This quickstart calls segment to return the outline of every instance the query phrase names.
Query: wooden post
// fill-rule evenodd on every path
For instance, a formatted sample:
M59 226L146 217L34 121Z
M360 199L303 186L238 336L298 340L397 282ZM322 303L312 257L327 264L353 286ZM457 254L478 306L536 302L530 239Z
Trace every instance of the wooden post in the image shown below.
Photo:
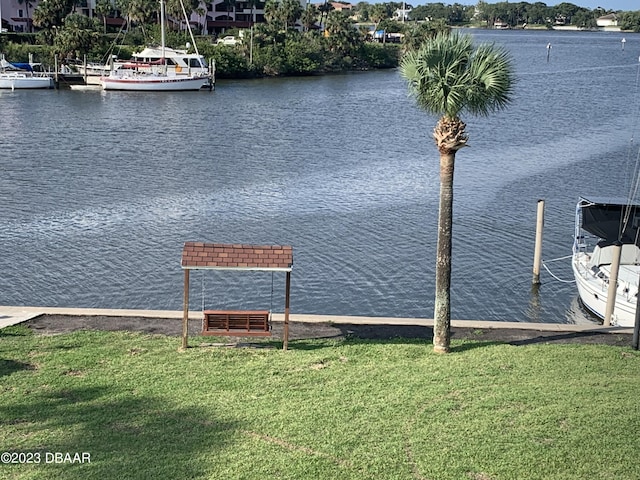
M182 349L188 348L188 326L189 304L189 276L190 270L187 268L184 273L184 289L183 312L183 318L182 341Z
M540 284L540 270L542 251L542 244L544 221L544 199L538 199L537 212L536 233L534 254L533 275L532 283L536 285Z
M286 275L286 284L285 299L284 322L283 347L285 351L288 349L289 327L290 298L290 294L291 272L287 270Z
M639 350L640 346L640 295L636 295L637 298L636 303L636 309L634 327L632 342L632 346L634 350ZM640 290L640 285L639 288Z
M609 284L607 296L607 301L604 322L604 326L610 326L615 305L617 290L617 282L620 263L622 246L618 241L613 246L613 255L609 280Z

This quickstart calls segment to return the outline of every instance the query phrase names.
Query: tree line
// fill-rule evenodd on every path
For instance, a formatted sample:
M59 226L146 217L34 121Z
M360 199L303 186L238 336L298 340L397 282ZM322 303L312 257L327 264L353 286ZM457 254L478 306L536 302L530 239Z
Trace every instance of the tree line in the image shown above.
M451 26L469 26L492 27L497 20L512 28L525 25L551 27L555 25L571 25L581 28L595 28L597 18L612 13L617 13L619 26L624 30L640 32L640 11L618 11L598 7L592 10L567 2L563 2L555 6L548 6L542 2L531 3L506 1L494 3L489 3L482 0L472 5L464 5L460 3L446 4L441 2L424 4L414 7L408 3L404 4L407 11L407 21L441 21ZM403 3L393 2L372 5L366 2L358 2L354 10L361 21L372 20L381 13L389 19L395 12L403 10Z
M565 2L551 8L540 2L501 2L490 4L481 0L474 7L459 4L429 3L412 9L410 4L395 2L371 4L358 2L349 13L334 10L329 2L317 5L309 3L303 8L298 0L248 0L251 8L263 8L265 22L255 24L239 46L229 47L214 45L212 36L200 35L195 38L198 49L206 58L215 59L218 77L250 77L270 75L305 75L325 72L397 67L403 52L417 49L425 40L454 26L482 26L491 28L497 20L511 27L540 25L549 27L558 23L586 28L594 27L596 18L610 12L600 8L590 10ZM90 61L105 61L116 46L118 57L125 59L145 45L160 42L159 5L157 0L116 0L115 5L109 0L97 0L96 16L92 18L75 13L76 0L48 0L39 4L31 13L37 33L0 36L0 50L12 61L26 61L30 53L40 62L47 64L86 57ZM166 38L168 47L184 46L190 41L184 23L176 20L183 18L180 0L166 0L166 11L173 20ZM115 32L108 32L106 19L116 12L127 21L127 35L119 40ZM640 31L640 12L617 12L620 26L625 30ZM371 30L403 34L400 45L372 42ZM205 17L198 0L187 0L185 8ZM401 20L398 15L405 8L409 17ZM238 35L239 31L232 29L225 34ZM231 10L234 0L225 0Z
M211 36L200 35L196 37L197 50L206 57L215 59L217 77L250 77L272 75L305 75L337 71L397 67L403 49L411 45L417 45L436 32L448 28L442 22L414 24L406 28L386 18L386 31L406 31L406 45L372 42L367 27L357 27L355 20L344 12L308 4L304 9L297 0L267 0L264 9L265 22L256 24L243 32L242 44L234 46L215 45ZM89 61L106 62L114 50L121 59L127 59L144 45L160 43L159 6L155 0L117 0L116 5L127 21L127 32L124 40L114 39L115 33L105 33L108 0L99 0L96 9L99 16L92 18L74 12L75 0L47 0L33 10L33 22L37 29L37 33L5 35L0 37L0 48L11 61L25 61L31 52L37 61L50 65L85 58ZM176 48L187 44L191 40L183 23L172 21L165 37L167 46ZM167 0L167 14L175 19L184 17L177 11L179 0ZM224 33L237 36L239 31L232 29ZM380 14L376 27L383 24L384 16Z

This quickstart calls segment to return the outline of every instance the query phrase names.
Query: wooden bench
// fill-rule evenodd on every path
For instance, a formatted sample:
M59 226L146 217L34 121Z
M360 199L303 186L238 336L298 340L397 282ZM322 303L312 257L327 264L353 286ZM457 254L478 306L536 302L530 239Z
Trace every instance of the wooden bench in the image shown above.
M205 310L204 312L202 335L211 336L271 336L269 317L269 312L260 310L253 311L237 310Z

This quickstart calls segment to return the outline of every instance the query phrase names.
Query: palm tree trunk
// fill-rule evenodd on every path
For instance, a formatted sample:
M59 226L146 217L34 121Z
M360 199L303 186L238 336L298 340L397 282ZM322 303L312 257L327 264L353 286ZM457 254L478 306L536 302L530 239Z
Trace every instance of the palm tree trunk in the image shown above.
M450 296L452 245L453 192L453 180L454 174L455 152L440 154L440 187L439 210L437 247L435 301L434 318L434 351L440 353L448 353L450 348Z

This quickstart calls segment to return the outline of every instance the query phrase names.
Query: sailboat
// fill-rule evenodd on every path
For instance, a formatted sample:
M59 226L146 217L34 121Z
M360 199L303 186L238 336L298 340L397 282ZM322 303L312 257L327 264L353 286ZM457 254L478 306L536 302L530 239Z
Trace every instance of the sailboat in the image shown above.
M611 270L618 265L614 304L610 319L612 326L634 327L638 298L638 287L640 279L640 203L623 199L582 197L577 202L575 225L575 235L572 258L572 266L580 299L586 308L603 320L607 314L607 302L612 291L610 287L610 279L615 272ZM620 261L616 260L620 251Z
M580 196L575 211L575 230L572 251L572 267L579 297L583 306L605 322L603 324L624 327L635 327L639 306L640 268L640 202L639 198L640 186L640 149L634 140L639 116L632 122L631 137L627 154L628 165L634 165L629 175L629 189L626 196L605 197L601 196ZM640 76L636 75L635 107L636 117L640 112ZM640 62L636 67L640 75Z
M43 73L35 73L33 70L33 64L29 63L11 63L6 60L3 54L0 57L0 89L50 89L54 88L54 83L51 77Z
M154 65L145 65L152 68L125 68L111 69L110 74L100 77L100 82L104 90L149 91L195 91L205 88L211 89L212 85L210 76L201 69L185 74L178 74L175 70L168 70L165 41L165 9L164 0L160 0L161 28L161 34L160 61ZM189 23L187 18L187 25L191 34ZM183 13L187 16L183 4ZM195 49L195 42L192 38Z

